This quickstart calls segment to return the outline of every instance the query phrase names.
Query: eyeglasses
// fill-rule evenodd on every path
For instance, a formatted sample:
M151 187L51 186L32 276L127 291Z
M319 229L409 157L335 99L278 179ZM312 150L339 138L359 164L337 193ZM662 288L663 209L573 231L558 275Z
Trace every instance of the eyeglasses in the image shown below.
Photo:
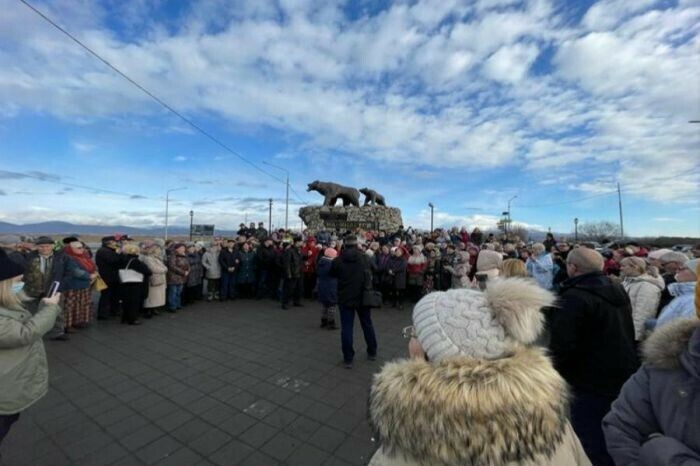
M417 336L414 326L408 326L402 329L402 337L405 339L416 338Z

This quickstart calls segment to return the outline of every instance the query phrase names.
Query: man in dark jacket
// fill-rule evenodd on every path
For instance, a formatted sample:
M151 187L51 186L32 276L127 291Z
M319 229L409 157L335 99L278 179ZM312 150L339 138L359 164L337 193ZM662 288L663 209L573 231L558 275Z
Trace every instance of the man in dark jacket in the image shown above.
M257 287L256 298L261 299L264 297L269 297L273 295L274 287L271 280L273 273L271 269L274 265L275 253L272 239L266 238L263 243L258 246L256 253L257 271L258 275L257 280L258 285Z
M62 283L66 267L66 259L63 253L54 251L54 242L52 238L45 236L41 236L34 242L36 250L30 253L26 259L26 266L24 277L25 286L23 291L32 300L27 304L32 313L37 312L41 300L46 297L51 287L54 282ZM65 324L62 313L59 312L52 329L44 336L49 339L65 341L70 338L65 331Z
M283 254L283 260L282 264L283 274L283 284L282 309L288 309L289 300L293 300L294 306L301 307L301 300L303 293L303 282L302 278L303 266L303 262L301 253L301 249L303 242L301 238L295 238L293 244L286 247Z
M225 301L229 299L235 299L237 295L236 284L236 276L238 271L238 267L240 263L239 251L236 249L234 240L227 240L224 247L219 254L219 263L221 267L221 284L220 297L221 301Z
M351 369L355 353L353 346L353 330L355 313L357 313L362 327L367 349L368 360L375 360L377 356L377 342L371 318L371 309L362 305L362 299L367 280L371 281L371 268L368 256L360 251L357 246L357 239L354 235L344 240L341 256L334 260L329 274L338 279L338 299L341 321L341 335L342 349L345 367Z
M121 257L117 252L118 248L118 244L114 236L109 236L101 238L102 245L98 250L95 256L95 260L98 270L100 276L107 286L101 293L98 308L98 320L103 320L109 318L109 316L116 316L120 315L120 298L119 288L120 284L118 271L121 265Z
M561 283L561 297L559 308L548 314L551 333L550 349L555 367L573 389L573 399L571 409L572 425L592 463L596 465L614 465L607 452L601 425L602 419L609 410L612 402L618 395L623 384L637 369L639 365L635 344L631 304L629 298L621 285L614 283L602 273L604 262L603 257L593 249L579 248L568 254L566 266L569 279Z

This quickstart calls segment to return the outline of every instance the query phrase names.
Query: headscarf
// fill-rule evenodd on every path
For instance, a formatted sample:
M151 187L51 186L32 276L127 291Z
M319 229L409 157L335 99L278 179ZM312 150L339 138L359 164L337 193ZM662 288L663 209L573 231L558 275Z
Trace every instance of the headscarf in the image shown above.
M75 243L71 243L65 246L63 250L65 254L72 258L85 270L91 274L96 271L96 267L94 263L85 253L85 248L82 253L76 252L70 245Z

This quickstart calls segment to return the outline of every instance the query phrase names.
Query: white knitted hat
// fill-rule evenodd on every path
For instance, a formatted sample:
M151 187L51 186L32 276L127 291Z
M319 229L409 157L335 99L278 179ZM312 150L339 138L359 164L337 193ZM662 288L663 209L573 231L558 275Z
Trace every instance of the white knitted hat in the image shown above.
M516 278L489 281L488 287L484 292L468 289L455 289L444 292L436 292L428 294L417 303L413 312L413 321L418 340L431 361L439 361L445 358L461 355L484 359L497 359L513 351L516 346L534 342L542 330L543 318L540 309L553 303L555 299L553 294L528 280Z

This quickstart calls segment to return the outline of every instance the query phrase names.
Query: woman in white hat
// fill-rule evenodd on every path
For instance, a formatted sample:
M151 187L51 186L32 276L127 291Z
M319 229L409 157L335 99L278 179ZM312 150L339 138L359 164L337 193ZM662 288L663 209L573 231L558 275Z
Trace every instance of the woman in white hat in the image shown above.
M414 326L404 330L409 338L410 359L389 363L375 377L370 396L370 419L382 445L370 462L370 466L453 466L538 465L565 466L591 465L568 421L568 391L566 383L553 367L544 350L532 345L542 330L541 308L552 304L555 296L526 279L492 280L484 292L462 289L431 293L416 304L413 314Z

